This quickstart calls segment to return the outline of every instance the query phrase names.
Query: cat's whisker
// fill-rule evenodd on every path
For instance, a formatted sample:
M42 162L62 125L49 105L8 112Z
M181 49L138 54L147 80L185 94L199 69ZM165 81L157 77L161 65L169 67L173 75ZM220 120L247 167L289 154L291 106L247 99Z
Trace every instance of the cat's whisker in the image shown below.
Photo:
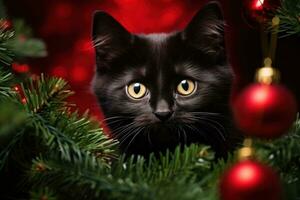
M105 118L99 122L101 123L112 120L117 119L129 119L133 117L123 116L115 116L111 117Z
M128 129L131 129L134 123L135 122L132 122L126 125L122 126L121 126L114 130L113 131L115 135L120 136L122 137L119 139L121 140L123 136L122 135L128 131Z
M147 139L150 145L153 146L152 141L150 135L150 128L149 127L145 127L145 134L147 134Z
M109 126L110 126L114 124L119 123L119 124L126 121L126 119L119 119L112 121L104 123Z
M102 123L104 123L109 126L113 125L114 124L119 123L118 126L122 124L124 122L129 119L131 119L131 117L125 116L116 116L114 117L107 118L103 120L102 119ZM115 129L114 132L116 131ZM121 127L123 127L122 125Z
M198 129L191 124L183 124L186 126L196 133L202 134L200 135L205 139L207 139L206 135L204 134L203 133L200 129Z
M208 136L210 135L204 133L208 131L204 129L200 129L196 128L193 124L183 124L189 127L197 133L201 134L201 135L206 141L211 143L214 142L211 137Z
M188 143L187 142L187 136L185 131L183 127L179 125L178 126L180 130L182 130L183 135L184 139L184 144Z
M128 124L120 126L116 129L112 129L113 134L116 135L120 135L124 130L126 130L129 126L130 128L130 124ZM121 133L120 132L118 131L121 131Z
M141 132L144 128L145 127L141 127L138 129L137 130L135 133L135 134L127 146L125 150L126 153L128 149L131 144L134 140Z
M101 46L107 43L111 38L111 36L109 35L104 35L100 37L97 37L97 38L93 40L93 47L95 48L99 46Z
M178 141L180 141L181 136L178 126L174 126L176 127L173 127L175 132L177 132ZM171 126L171 130L172 132L172 128Z
M206 125L207 125L211 127L216 130L218 134L224 142L225 140L226 142L226 139L224 135L220 129L210 122L208 121L206 121ZM200 121L199 121L198 123L204 123Z
M220 113L206 112L190 112L190 114L191 114L195 117L207 117L221 119L225 119L226 117Z
M189 128L193 131L201 133L198 129L193 126L189 124L185 124L183 125Z
M117 131L113 131L115 132L113 133L118 139L120 143L119 144L123 143L123 140L126 140L126 137L131 133L129 132L133 130L133 123L132 123L130 124L129 124L119 127Z
M124 135L119 139L120 143L120 145L124 143L128 138L136 132L136 129L133 128L136 128L132 126L129 130L123 133Z
M195 123L200 123L204 125L209 126L212 128L218 133L219 137L216 138L218 139L222 139L220 140L226 141L226 139L224 135L225 133L225 128L220 124L214 120L203 117L195 116L191 117L189 117L190 122ZM213 124L216 123L218 124L218 126L222 127L222 130L218 129L220 128L216 126ZM224 132L224 133L222 132L223 130ZM204 122L205 120L205 124ZM209 138L208 136L207 138Z
M121 136L122 137L119 138L120 144L121 144L129 137L133 134L134 134L135 128L137 128L136 124L134 123L136 122L133 122L128 125L130 126L126 126L128 127L122 131L120 131L122 132L117 134ZM120 135L124 135L122 136ZM132 131L134 132L131 132Z
M227 131L226 130L224 126L220 123L215 120L207 118L196 117L194 118L198 119L210 122L218 126L222 129L222 130L225 135Z
M199 114L210 115L214 115L218 116L219 115L223 115L221 113L211 112L207 112L193 111L188 112L194 114Z
M184 143L187 144L187 135L185 130L183 128L184 134Z

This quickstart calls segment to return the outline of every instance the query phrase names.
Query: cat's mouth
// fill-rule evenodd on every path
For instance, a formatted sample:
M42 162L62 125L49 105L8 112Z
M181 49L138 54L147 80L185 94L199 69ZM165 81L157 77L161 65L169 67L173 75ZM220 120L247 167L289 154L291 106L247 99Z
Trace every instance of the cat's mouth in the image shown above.
M158 133L162 132L169 131L170 128L172 127L171 124L161 123L154 123L150 125L148 125L148 129L152 131L150 132L158 132Z
M142 115L137 118L134 119L135 124L138 126L150 126L156 128L156 127L169 126L173 126L177 123L181 123L176 119L175 115L173 115L170 117L166 119L160 119L154 115L152 116Z
M151 124L152 127L155 128L159 128L172 126L176 125L175 121L173 120L170 120L166 121L156 121Z

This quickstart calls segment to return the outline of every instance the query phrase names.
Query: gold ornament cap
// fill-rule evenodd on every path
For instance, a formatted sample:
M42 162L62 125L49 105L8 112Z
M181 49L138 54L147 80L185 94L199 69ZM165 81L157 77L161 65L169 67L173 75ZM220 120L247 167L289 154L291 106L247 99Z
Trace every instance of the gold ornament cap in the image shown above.
M243 145L244 143L244 147L240 148L238 152L238 157L240 161L247 160L253 158L254 151L252 147L252 140L250 139L245 139Z
M263 84L267 84L278 83L280 80L280 74L278 70L272 67L272 60L269 58L265 58L264 63L264 67L261 68L257 70L256 75L256 81Z

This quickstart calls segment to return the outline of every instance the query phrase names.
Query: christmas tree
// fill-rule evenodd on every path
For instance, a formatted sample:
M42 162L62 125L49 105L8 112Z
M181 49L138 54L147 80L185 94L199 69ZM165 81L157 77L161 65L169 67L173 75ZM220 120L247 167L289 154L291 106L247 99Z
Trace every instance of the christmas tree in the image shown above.
M159 157L152 155L146 159L140 156L126 157L118 152L118 142L106 135L98 122L89 117L89 113L79 114L76 110L76 106L68 103L67 99L72 93L66 81L60 78L44 76L37 77L21 76L13 72L12 64L26 56L41 56L45 55L44 45L40 40L26 38L26 45L19 40L18 33L26 31L22 23L13 22L14 30L7 25L8 21L1 21L0 32L0 179L1 183L0 192L0 199L128 199L265 199L300 199L300 120L296 120L289 133L280 138L271 141L246 139L239 150L229 154L226 159L216 159L210 147L196 144L184 148L179 147L173 152L168 151ZM270 23L271 29L279 31L282 36L295 35L299 34L299 24L295 23L294 18L299 19L300 5L296 0L286 0L276 12L279 19L283 21L283 27L279 29ZM258 81L269 86L270 77L273 81L277 78L261 72L271 68L273 72L277 71L271 67L270 60L265 59L265 67L260 70ZM261 126L257 126L248 135L255 133L258 137L262 131ZM273 137L274 133L264 132L267 138ZM245 128L240 121L241 129ZM282 180L279 184L278 176ZM236 113L237 117L242 113Z

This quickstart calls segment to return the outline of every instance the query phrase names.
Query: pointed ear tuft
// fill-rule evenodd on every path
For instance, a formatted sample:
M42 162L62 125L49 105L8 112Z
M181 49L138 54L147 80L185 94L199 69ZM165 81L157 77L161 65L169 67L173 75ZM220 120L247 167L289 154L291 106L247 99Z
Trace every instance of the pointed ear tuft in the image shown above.
M96 60L98 68L102 66L106 65L114 58L118 56L124 52L129 47L131 42L132 36L124 27L111 16L103 11L98 11L94 13L93 23L92 36L93 40L93 44L96 51Z
M209 55L215 55L219 56L225 54L224 49L225 48L224 41L224 22L222 14L219 3L213 2L206 5L196 14L188 25L186 29L182 33L182 37L187 43L195 48L200 50Z

